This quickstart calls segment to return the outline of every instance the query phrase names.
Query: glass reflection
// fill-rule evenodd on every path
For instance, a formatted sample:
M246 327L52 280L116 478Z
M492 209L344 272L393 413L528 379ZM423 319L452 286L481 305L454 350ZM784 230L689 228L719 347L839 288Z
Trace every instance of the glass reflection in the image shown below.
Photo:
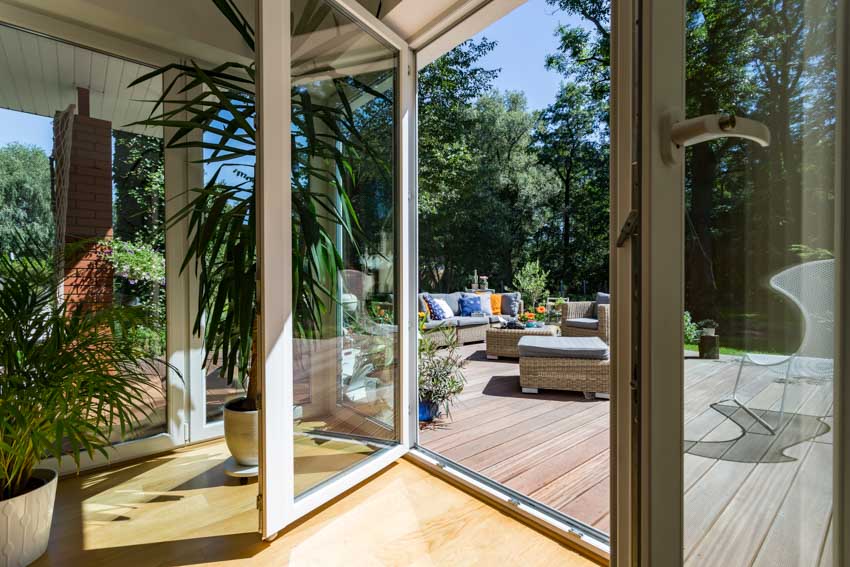
M388 447L397 440L398 346L395 187L394 161L396 53L325 2L293 1L292 127L293 289L295 307L294 370L296 495L311 488Z

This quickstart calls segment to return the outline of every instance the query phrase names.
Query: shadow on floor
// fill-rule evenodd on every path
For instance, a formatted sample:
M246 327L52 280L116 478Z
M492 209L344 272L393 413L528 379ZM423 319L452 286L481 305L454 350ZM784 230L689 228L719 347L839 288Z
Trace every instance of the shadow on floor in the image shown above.
M542 390L537 394L523 394L519 382L519 376L515 375L511 376L493 376L484 388L482 392L485 396L522 398L538 400L547 400L577 402L591 402L599 400L585 400L583 393L577 392L550 390Z
M81 551L72 558L51 556L49 552L33 564L34 566L57 565L84 565L88 566L127 565L139 566L152 565L170 567L215 562L250 559L269 546L268 542L263 542L258 532L183 539L172 541L113 547Z

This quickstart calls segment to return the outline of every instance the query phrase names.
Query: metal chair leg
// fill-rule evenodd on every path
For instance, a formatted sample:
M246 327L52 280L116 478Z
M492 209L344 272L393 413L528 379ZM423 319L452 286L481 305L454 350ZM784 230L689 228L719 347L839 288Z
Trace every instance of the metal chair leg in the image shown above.
M731 401L735 404L769 432L769 434L774 435L776 434L776 429L770 425L760 416L756 414L741 401L737 398L737 394L744 366L744 357L742 357L732 394L730 398L720 401L719 403Z

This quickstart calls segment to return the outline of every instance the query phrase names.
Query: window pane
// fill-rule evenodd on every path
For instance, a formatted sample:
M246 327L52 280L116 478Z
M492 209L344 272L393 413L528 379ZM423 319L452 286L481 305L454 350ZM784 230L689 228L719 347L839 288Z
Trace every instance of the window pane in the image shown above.
M293 1L292 74L293 171L292 176L294 295L296 322L294 345L295 490L298 495L387 447L397 439L398 350L399 346L396 247L396 171L394 166L396 53L326 2Z
M695 145L687 152L686 281L685 432L684 557L686 565L822 565L830 563L823 554L831 542L834 297L836 66L836 3L832 0L806 0L788 3L740 1L729 2L689 2L687 48L687 115L728 112L762 121L771 129L770 147L733 139Z

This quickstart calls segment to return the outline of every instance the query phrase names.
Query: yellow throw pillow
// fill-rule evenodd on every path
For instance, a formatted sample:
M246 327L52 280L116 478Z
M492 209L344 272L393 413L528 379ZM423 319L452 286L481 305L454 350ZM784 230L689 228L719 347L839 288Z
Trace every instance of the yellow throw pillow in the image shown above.
M497 294L493 293L490 297L492 313L494 315L501 315L501 294Z

